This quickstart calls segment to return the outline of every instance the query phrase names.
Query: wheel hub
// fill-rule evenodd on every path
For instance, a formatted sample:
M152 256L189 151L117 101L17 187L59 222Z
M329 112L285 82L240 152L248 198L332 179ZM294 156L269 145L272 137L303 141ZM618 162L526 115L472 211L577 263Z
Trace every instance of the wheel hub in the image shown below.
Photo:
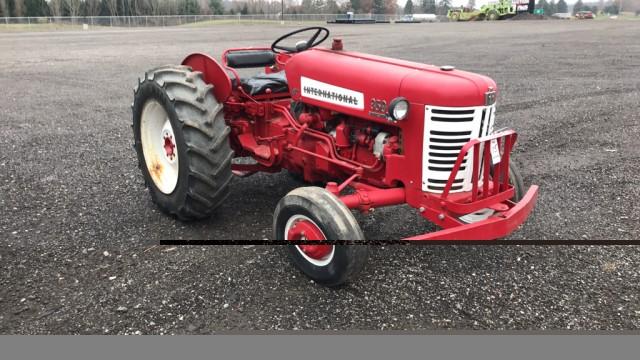
M171 134L167 131L165 131L163 137L163 146L165 153L166 158L171 162L175 160L176 154L176 147L172 134Z
M307 217L302 215L294 215L287 223L285 230L285 238L288 240L319 241L328 240L320 228L314 221ZM323 266L327 264L332 260L335 249L335 245L328 245L324 244L320 245L305 244L296 246L299 252L308 260L318 266Z
M316 224L309 220L303 219L297 219L288 230L287 235L287 240L326 240L320 228Z
M179 172L179 153L174 132L167 112L157 100L153 99L146 102L141 115L140 132L140 138L145 162L151 179L160 192L167 194L171 194L175 189L177 185Z

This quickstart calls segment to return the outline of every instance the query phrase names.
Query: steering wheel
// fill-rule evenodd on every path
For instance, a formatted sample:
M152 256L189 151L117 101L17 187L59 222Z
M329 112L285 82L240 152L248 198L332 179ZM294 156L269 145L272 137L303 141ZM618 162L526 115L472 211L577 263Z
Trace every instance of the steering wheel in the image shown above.
M286 34L275 40L271 46L271 50L276 53L295 53L304 51L314 47L318 45L327 39L330 33L328 29L323 27L308 27L306 28L300 29ZM314 31L315 29L315 33L310 37L308 41L302 41L297 43L295 47L279 45L279 43L288 38L299 33L310 31Z

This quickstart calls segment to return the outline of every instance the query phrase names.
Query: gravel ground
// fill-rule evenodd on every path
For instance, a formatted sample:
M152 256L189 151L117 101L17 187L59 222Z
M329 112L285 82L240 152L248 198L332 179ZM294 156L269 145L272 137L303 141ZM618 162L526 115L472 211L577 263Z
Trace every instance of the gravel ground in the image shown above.
M0 160L0 333L110 334L205 333L222 331L296 329L376 330L475 329L636 329L640 326L639 248L626 246L376 246L365 273L349 286L331 291L309 282L289 264L278 246L152 247L147 240L164 238L267 239L271 234L271 214L279 199L298 184L284 174L255 176L233 182L231 196L213 219L184 225L158 213L145 191L132 148L129 107L136 79L149 67L179 62L184 55L198 50L218 55L224 48L266 44L289 29L266 25L233 25L196 29L151 29L46 33L5 33L0 36L0 86L2 93ZM525 21L519 22L330 26L334 34L344 37L345 48L441 65L446 64L492 76L502 89L497 112L499 124L516 128L520 134L516 157L527 184L541 185L539 203L531 218L511 239L634 239L640 234L639 120L640 96L640 24L633 22ZM369 238L392 238L426 232L433 229L406 207L393 207L359 219Z

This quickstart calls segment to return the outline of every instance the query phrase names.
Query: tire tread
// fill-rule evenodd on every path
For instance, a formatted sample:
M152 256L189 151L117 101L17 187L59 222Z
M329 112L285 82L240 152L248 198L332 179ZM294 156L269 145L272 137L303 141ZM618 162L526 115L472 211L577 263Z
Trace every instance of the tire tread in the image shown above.
M232 174L229 165L234 154L227 140L231 130L226 124L222 113L223 107L214 97L212 85L205 82L201 72L195 72L188 66L164 65L147 71L134 90L134 96L138 96L140 89L148 83L153 83L163 90L173 105L181 128L173 130L183 132L187 158L185 164L188 169L188 185L184 196L174 208L160 208L182 220L195 220L209 217L218 206L227 198ZM150 190L154 202L160 206L152 185L145 178L145 184ZM141 144L135 143L141 166L143 159ZM195 157L205 160L197 161Z

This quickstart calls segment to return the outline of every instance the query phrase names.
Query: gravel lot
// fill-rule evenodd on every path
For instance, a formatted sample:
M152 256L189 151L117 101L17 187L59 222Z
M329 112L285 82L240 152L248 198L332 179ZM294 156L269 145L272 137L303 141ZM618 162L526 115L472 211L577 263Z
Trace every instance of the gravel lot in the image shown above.
M185 54L197 51L217 55L229 47L265 45L294 26L223 25L208 28L150 29L44 33L2 33L0 37L0 134L0 265L0 334L113 334L206 333L224 331L298 329L374 330L479 329L637 329L640 325L640 251L632 246L376 246L365 274L344 289L328 290L309 282L289 264L278 246L153 247L148 240L165 238L266 239L271 235L271 214L278 200L298 184L284 174L255 176L233 182L231 196L213 219L184 225L158 213L145 190L132 147L130 106L133 86L145 69L168 63L178 63ZM632 239L640 236L640 152L637 147L640 134L640 22L597 21L506 21L502 22L331 26L332 33L344 37L345 48L440 65L447 64L492 76L502 89L498 107L498 124L514 127L521 134L516 156L526 183L542 186L536 212L511 239ZM391 238L421 233L433 229L409 209L396 206L359 219L369 238Z

